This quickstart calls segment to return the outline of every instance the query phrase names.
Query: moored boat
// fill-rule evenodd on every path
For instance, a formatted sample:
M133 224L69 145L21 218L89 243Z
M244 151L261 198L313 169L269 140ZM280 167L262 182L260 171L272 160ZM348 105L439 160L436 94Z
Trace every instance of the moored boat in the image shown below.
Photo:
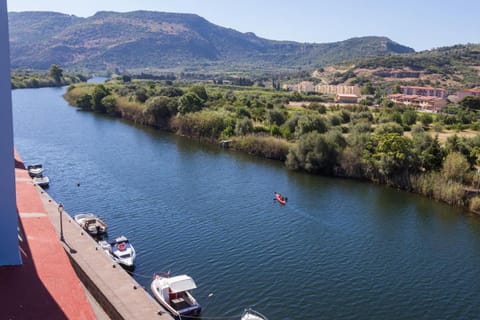
M124 236L120 236L110 243L104 240L98 242L106 253L112 257L112 259L125 267L130 269L134 268L134 264L136 256L136 253L134 248L127 238Z
M28 174L29 172L30 177L40 177L42 174L44 170L42 164L33 164L27 166Z
M241 320L268 320L268 318L259 312L256 311L250 308L246 308L240 319Z
M182 275L170 277L170 273L165 273L163 274L155 274L151 286L152 293L156 300L168 311L175 317L188 316L198 316L201 312L201 306L189 292L197 287L193 279L187 275Z
M91 213L79 213L74 216L74 220L85 230L90 234L93 235L97 235L101 234L106 233L107 227L105 223L97 216Z
M49 178L46 176L41 175L33 177L33 183L43 188L47 188L49 185Z
M276 199L280 204L285 205L288 200L288 198L282 196L280 193L274 192L275 197L275 201Z

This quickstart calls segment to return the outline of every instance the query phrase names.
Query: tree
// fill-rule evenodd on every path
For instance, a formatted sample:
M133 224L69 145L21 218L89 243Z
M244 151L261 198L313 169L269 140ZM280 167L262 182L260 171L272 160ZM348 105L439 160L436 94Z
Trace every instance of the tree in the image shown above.
M159 90L158 94L162 96L172 97L176 97L181 96L185 93L179 88L174 87L170 86L166 86L168 87L163 87Z
M281 126L285 121L285 116L281 111L275 110L269 110L267 113L267 120L270 125L274 125Z
M442 167L443 159L445 155L445 151L441 147L438 139L438 135L433 138L428 134L424 132L420 125L419 127L412 131L412 139L415 153L419 159L421 168L423 168L425 171L438 170Z
M415 124L417 119L417 115L415 111L411 110L406 110L402 115L402 123L409 126Z
M148 95L146 89L142 87L135 90L135 99L139 102L143 103L148 99Z
M145 115L153 117L153 120L156 125L161 126L165 125L169 118L176 114L176 103L175 99L170 98L163 96L156 96L158 97L153 97L147 100L145 104L146 107L144 111Z
M421 117L420 115L420 120L424 126L427 126L433 123L433 118L431 114L429 113L422 113Z
M361 89L361 93L364 95L371 95L375 94L375 89L372 85L371 82L367 82L363 88Z
M289 168L295 170L304 170L312 173L333 174L338 163L341 150L345 147L346 144L344 139L340 133L336 131L330 131L330 132L323 134L316 132L311 132L306 134L301 137L296 145L292 148L287 156L286 165Z
M96 112L105 113L106 109L102 102L102 99L107 96L110 95L110 91L102 84L96 84L92 92L92 110Z
M77 98L74 104L78 107L83 110L86 110L91 111L92 109L92 96L89 94L84 94Z
M403 135L403 127L399 124L395 122L388 122L378 125L375 129L375 133L378 134L396 133L401 135L402 133Z
M445 178L452 181L462 182L466 173L467 173L470 168L470 166L467 160L460 152L454 152L447 155L443 165L442 173Z
M368 172L372 175L370 179L383 181L387 183L406 187L408 184L409 175L418 168L418 159L413 151L413 145L412 140L397 133L389 133L385 134L375 134L371 136L365 147L364 160L369 166Z
M105 96L101 101L101 102L105 108L107 113L111 114L115 114L117 112L116 105L117 107L116 98L112 95L107 95L109 96Z
M121 76L122 81L125 83L131 82L131 77L132 76L128 75L125 74Z
M235 135L240 136L245 135L249 133L253 132L253 123L251 119L245 118L244 118L237 120L237 121L235 125L235 131L234 129Z
M315 131L322 133L326 132L328 128L324 117L316 114L308 114L301 117L298 121L295 130L297 137L310 132Z
M180 114L184 114L199 111L203 108L203 102L196 94L192 92L189 92L179 98L179 103L178 110Z
M480 110L480 97L467 96L458 103L464 108L476 110Z
M203 102L206 102L208 99L208 95L204 86L202 85L195 85L191 87L189 91L196 94Z
M63 76L63 70L59 65L53 64L52 64L49 69L49 76L53 78L56 83L58 84L60 83Z

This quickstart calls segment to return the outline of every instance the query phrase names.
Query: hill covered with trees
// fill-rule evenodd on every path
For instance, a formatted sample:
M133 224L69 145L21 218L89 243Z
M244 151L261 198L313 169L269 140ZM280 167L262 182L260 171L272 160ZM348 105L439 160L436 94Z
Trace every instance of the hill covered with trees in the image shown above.
M255 71L310 70L328 64L337 63L362 57L409 53L414 52L411 48L403 46L385 37L361 37L333 43L301 43L290 41L274 41L258 37L253 33L243 33L213 24L198 15L143 11L125 13L99 12L93 16L86 18L51 12L9 12L9 21L11 37L11 59L13 68L48 69L51 64L61 65L67 70L109 71L119 73L138 71L171 71L176 72Z
M364 84L368 82L379 84L390 84L394 83L405 84L425 85L455 89L480 86L480 44L467 44L440 48L409 54L362 58L338 65L320 69L314 73L314 77L318 78L325 82L334 83Z

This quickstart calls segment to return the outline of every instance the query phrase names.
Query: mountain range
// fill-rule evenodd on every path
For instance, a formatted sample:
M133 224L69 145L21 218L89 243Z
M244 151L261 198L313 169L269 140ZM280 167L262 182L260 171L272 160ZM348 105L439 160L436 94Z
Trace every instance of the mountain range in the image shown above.
M131 72L138 71L182 71L193 72L216 71L252 71L309 70L326 65L369 56L385 56L395 54L413 53L413 49L397 43L385 37L360 37L332 43L302 43L291 41L278 41L261 38L250 32L243 33L213 24L198 15L145 11L126 12L99 12L87 18L52 12L10 12L9 17L12 68L48 69L51 64L58 64L68 70L109 71Z

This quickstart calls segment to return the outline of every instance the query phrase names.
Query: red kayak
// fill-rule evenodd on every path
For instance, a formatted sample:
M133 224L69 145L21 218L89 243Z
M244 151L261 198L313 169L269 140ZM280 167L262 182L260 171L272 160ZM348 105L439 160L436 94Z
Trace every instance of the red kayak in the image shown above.
M288 200L288 198L284 197L280 194L275 192L275 200L277 200L280 204L285 205Z

